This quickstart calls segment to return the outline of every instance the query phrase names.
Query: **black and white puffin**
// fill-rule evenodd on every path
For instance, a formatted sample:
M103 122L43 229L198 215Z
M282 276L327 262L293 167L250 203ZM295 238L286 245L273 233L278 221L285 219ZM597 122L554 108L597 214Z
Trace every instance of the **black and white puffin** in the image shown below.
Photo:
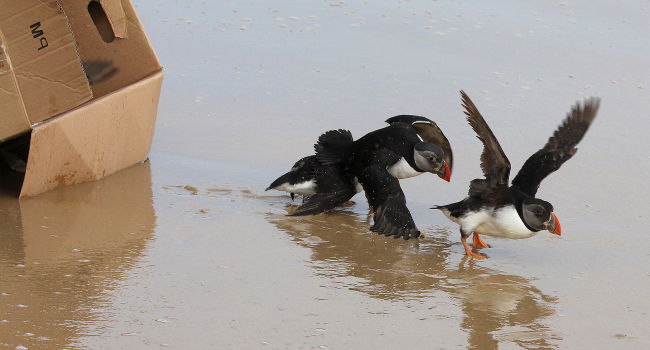
M358 192L365 190L367 199L374 214L374 224L370 229L378 233L407 239L420 236L419 232L406 205L405 197L399 185L399 179L416 176L426 172L434 173L446 181L450 180L453 158L451 148L447 139L435 123L424 117L408 115L399 115L386 120L389 126L369 133L354 142L350 131L341 129L328 131L321 135L314 147L316 154L312 156L298 168L313 166L313 175L302 178L298 181L293 181L299 171L294 169L294 175L285 174L272 183L271 188L297 193L299 189L310 196L291 216L297 216L317 214L335 207L347 201ZM317 163L309 163L314 161L315 156Z
M439 209L451 220L460 225L461 240L467 255L479 259L485 259L483 255L472 252L465 241L473 233L473 248L489 248L478 234L518 239L531 237L543 229L557 235L561 235L561 226L551 204L541 199L534 198L542 180L556 170L577 152L576 146L583 137L596 115L600 101L597 97L584 100L584 105L576 104L562 123L550 138L544 147L529 157L513 180L512 185L508 187L510 168L510 163L496 138L474 104L465 93L461 91L462 101L468 121L485 147L481 155L481 168L486 179L475 179L470 182L469 196L459 202L435 207L431 209Z

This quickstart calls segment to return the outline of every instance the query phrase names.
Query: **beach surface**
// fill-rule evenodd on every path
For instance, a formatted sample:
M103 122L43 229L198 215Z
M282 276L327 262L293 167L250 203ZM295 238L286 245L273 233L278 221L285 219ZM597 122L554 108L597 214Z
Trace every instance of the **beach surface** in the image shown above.
M510 1L381 1L187 1L159 2L136 0L137 11L163 65L165 77L150 160L98 181L59 189L20 202L9 189L0 193L0 348L15 349L497 349L650 349L649 259L650 97L649 35L650 2L551 1L533 5ZM316 216L286 217L292 205L301 204L283 192L263 190L301 157L312 154L314 141L327 129L349 129L355 138L384 126L385 119L398 114L420 114L437 122L451 142L455 160L450 184L429 173L400 181L410 210L424 237L406 241L371 234L367 218L368 206L363 193L352 198L357 204ZM512 165L512 178L529 156L542 147L575 103L593 95L602 99L598 115L573 158L543 182L537 196L552 203L563 228L561 238L544 231L524 241L482 237L493 247L481 250L489 259L479 261L465 257L457 225L431 206L462 200L472 179L482 177L479 161L482 145L464 119L459 92L467 91L499 140Z

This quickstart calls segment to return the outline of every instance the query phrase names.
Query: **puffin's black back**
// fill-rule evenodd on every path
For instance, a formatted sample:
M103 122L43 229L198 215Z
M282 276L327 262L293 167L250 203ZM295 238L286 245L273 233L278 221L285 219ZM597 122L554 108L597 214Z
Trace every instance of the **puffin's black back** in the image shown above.
M345 161L346 170L350 173L357 173L370 164L379 162L392 164L398 161L402 157L415 169L417 169L414 159L413 150L416 143L420 142L415 130L408 125L403 123L396 123L384 128L376 130L367 134L363 137L354 142Z

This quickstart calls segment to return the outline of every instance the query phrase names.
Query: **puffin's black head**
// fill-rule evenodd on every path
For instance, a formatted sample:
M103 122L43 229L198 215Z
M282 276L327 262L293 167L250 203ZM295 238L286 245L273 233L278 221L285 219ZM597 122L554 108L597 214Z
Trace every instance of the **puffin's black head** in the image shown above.
M450 181L450 171L448 166L444 159L444 151L439 147L433 144L426 142L419 142L414 147L414 160L417 167L421 170L433 173L437 175L441 178L447 181Z
M523 200L521 211L525 224L536 231L547 230L551 233L558 235L561 235L561 227L556 215L553 212L553 206L549 203L543 200L536 198L527 198Z

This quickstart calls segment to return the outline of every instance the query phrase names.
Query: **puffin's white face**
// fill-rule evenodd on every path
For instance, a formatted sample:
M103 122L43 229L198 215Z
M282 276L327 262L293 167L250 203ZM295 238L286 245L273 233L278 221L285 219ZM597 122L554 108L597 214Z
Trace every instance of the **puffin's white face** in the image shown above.
M549 203L540 199L534 198L528 198L522 204L523 221L530 227L538 231L547 230L554 234L561 235L561 227L556 215L553 212L553 206Z
M416 165L420 170L433 173L437 175L444 180L449 181L450 173L448 166L444 160L444 151L437 146L426 142L419 142L414 148L414 160Z

